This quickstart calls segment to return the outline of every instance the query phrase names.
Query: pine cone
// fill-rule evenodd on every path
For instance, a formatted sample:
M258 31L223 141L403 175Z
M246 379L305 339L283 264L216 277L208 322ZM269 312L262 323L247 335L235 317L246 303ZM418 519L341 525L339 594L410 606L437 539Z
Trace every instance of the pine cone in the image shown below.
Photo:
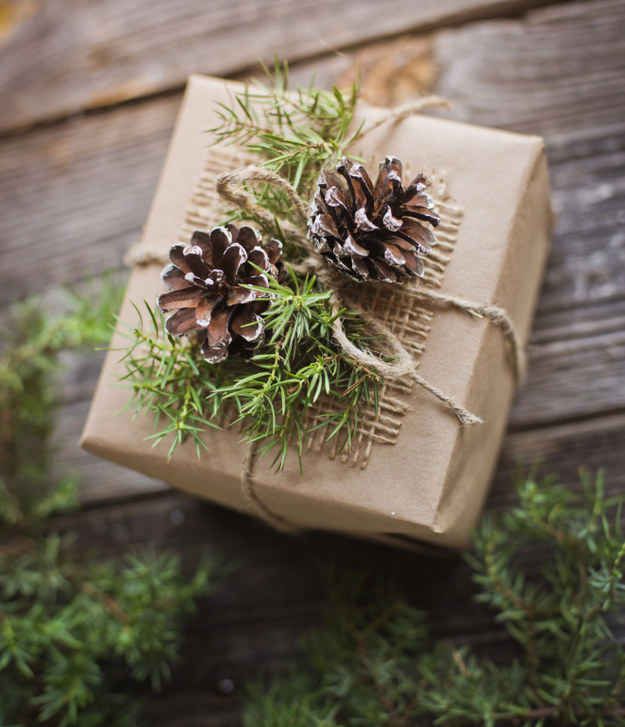
M195 336L200 343L203 356L210 364L224 361L230 353L251 351L262 342L264 323L260 313L268 306L268 298L264 293L241 287L246 284L269 288L269 277L277 277L281 268L282 243L274 239L264 246L257 232L249 226L238 227L231 225L213 228L210 233L194 231L190 245L174 244L170 250L170 263L160 275L170 290L159 297L158 304L162 312L171 314L166 323L167 330L174 336L188 335Z
M440 220L430 196L426 192L427 180L421 173L406 187L402 187L402 162L394 157L388 157L380 165L375 185L362 165L345 159L332 171L325 172L320 177L309 224L309 234L318 251L339 270L359 281L372 280L396 282L407 276L423 276L423 258L435 243L435 238L430 226L436 227Z

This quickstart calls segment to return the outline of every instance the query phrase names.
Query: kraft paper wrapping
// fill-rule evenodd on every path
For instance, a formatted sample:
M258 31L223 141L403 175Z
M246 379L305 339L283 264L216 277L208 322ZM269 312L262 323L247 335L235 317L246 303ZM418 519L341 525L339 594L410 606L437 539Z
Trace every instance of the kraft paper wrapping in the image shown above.
M452 547L465 547L486 495L504 432L516 384L500 330L460 312L435 311L418 372L486 421L483 425L461 428L453 415L425 392L415 389L409 396L395 445L375 445L365 469L315 453L305 455L301 474L294 455L283 472L274 472L269 459L257 461L255 471L256 492L270 509L301 528L327 529L374 537L391 534ZM413 173L420 169L444 175L451 195L464 212L454 251L445 273L442 291L478 302L497 304L508 311L524 343L527 339L548 250L552 220L547 167L541 139L418 115L372 133L356 151L371 164L390 154L400 157ZM181 446L168 462L166 442L155 448L146 439L153 431L153 420L146 416L132 417L129 411L130 389L118 381L125 371L118 350L128 344L122 328L137 325L132 303L153 302L162 290L158 264L133 269L120 316L121 323L106 359L82 437L82 445L90 452L159 479L185 491L242 511L251 511L239 485L245 448L237 431L212 431L205 436L211 447L198 459L191 443ZM215 125L215 102L229 100L233 84L195 75L190 79L143 238L148 245L166 251L178 236L195 183L201 173L208 144L207 129ZM385 111L363 107L359 113L374 121Z

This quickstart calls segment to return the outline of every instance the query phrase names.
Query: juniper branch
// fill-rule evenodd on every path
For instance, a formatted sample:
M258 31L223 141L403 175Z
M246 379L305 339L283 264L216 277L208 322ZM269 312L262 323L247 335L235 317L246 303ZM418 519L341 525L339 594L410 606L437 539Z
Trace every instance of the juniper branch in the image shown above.
M253 90L247 85L242 92L234 94L230 104L219 104L217 111L219 122L210 132L216 141L239 144L252 153L260 156L268 168L285 176L300 193L307 196L319 172L330 160L340 158L359 131L351 129L358 92L356 83L346 92L335 87L328 91L315 88L312 83L306 87L291 89L289 85L288 64L277 62L272 74L268 71L269 85L255 84ZM275 208L267 195L263 201L267 209L275 209L283 214L282 198Z
M109 285L99 294L81 298L69 294L68 305L51 318L38 299L17 305L6 328L0 360L0 400L4 420L0 456L0 515L2 543L0 547L0 724L21 727L37 723L58 727L136 727L141 684L146 683L157 689L168 678L179 651L182 619L193 609L197 599L215 586L215 564L211 560L200 565L193 576L185 575L175 555L146 553L115 562L92 561L75 552L71 538L56 535L46 517L75 504L75 488L72 480L54 481L50 474L53 409L56 402L55 384L61 350L106 344L122 290Z
M562 727L570 725L615 727L625 720L625 658L613 625L621 617L625 598L625 552L621 524L622 499L606 498L602 475L592 480L584 474L580 491L562 487L552 480L540 483L530 479L519 487L519 505L502 514L487 516L476 534L474 550L469 557L480 602L490 607L517 646L518 656L496 663L445 640L432 641L423 624L424 614L405 603L399 595L386 593L372 597L369 584L341 602L324 629L311 637L300 671L275 682L262 695L255 689L246 709L246 725L257 727L293 727L377 725L416 725Z

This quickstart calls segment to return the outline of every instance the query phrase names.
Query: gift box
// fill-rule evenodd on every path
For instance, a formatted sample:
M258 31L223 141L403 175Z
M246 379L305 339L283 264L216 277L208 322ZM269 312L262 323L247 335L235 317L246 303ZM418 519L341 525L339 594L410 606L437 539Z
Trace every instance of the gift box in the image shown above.
M517 382L503 331L488 321L455 309L433 309L407 298L404 291L372 295L368 286L357 293L361 304L374 310L416 356L420 375L484 420L483 424L464 427L436 400L420 387L387 385L382 389L379 407L363 418L351 452L336 452L318 436L310 437L301 466L293 456L281 472L263 458L254 461L254 498L241 482L249 463L237 428L206 432L208 452L197 457L192 442L181 445L169 459L167 443L152 446L153 418L129 413L131 389L120 382L125 373L119 350L128 345L126 330L136 325L136 305L155 300L162 288L158 263L134 266L111 349L106 358L81 441L90 452L166 482L182 490L241 511L257 515L258 505L294 528L331 530L401 543L421 541L453 547L465 547L487 493ZM510 317L522 346L526 343L548 250L552 220L547 167L541 138L466 125L419 114L373 130L354 151L372 164L393 153L416 170L427 170L434 180L433 191L441 210L438 255L426 271L424 285L447 296L499 306ZM220 204L213 184L219 174L251 161L235 147L210 146L206 130L216 125L216 104L229 102L238 84L195 75L189 81L163 171L143 235L145 249L167 251L174 240L187 240L194 228L204 229L220 222L210 218ZM359 105L357 122L381 119L386 110Z

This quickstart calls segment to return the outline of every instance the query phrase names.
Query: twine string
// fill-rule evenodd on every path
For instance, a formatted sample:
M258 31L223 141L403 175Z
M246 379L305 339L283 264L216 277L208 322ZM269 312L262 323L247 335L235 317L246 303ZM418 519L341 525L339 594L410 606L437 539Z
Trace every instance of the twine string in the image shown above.
M264 182L284 192L291 203L301 223L305 226L308 218L308 206L289 182L278 174L266 168L255 165L251 165L220 175L217 180L217 191L219 195L242 210L250 214L269 227L274 226L274 216L258 204L253 196L244 186L246 182L260 183ZM312 251L312 246L308 244L306 236L297 228L291 225L286 221L281 222L289 232L295 236L299 243Z
M483 420L465 408L452 397L430 382L418 372L416 363L413 356L405 347L394 332L373 314L351 300L349 306L380 335L385 338L390 346L393 357L393 361L387 361L376 355L358 348L346 334L341 314L345 304L337 292L339 286L332 282L332 275L320 270L319 277L331 294L330 301L334 319L332 325L334 338L343 352L363 367L372 369L389 381L402 379L407 377L420 387L436 398L454 413L461 425L481 424Z
M449 294L426 288L406 288L402 291L406 296L420 301L434 308L442 310L456 310L466 313L475 318L488 320L490 324L500 329L506 343L515 379L518 385L524 380L526 372L526 358L522 342L511 318L505 309L494 304L482 304ZM350 302L350 307L355 307L354 303Z
M241 481L241 491L245 499L258 516L278 531L289 534L293 534L298 532L299 528L291 523L286 519L276 513L266 505L264 501L259 497L255 489L254 478L255 465L259 455L259 443L256 441L250 443L242 464Z
M460 297L442 293L428 289L410 290L410 295L426 302L437 308L444 310L455 309L469 314L477 318L484 318L501 330L508 347L515 378L518 384L524 380L526 372L526 358L522 342L511 318L505 309L494 304L479 304Z
M395 107L387 112L384 116L363 129L360 133L356 134L354 141L359 141L373 131L385 124L397 124L409 117L417 114L428 108L450 108L451 105L449 101L441 97L434 95L422 97Z

